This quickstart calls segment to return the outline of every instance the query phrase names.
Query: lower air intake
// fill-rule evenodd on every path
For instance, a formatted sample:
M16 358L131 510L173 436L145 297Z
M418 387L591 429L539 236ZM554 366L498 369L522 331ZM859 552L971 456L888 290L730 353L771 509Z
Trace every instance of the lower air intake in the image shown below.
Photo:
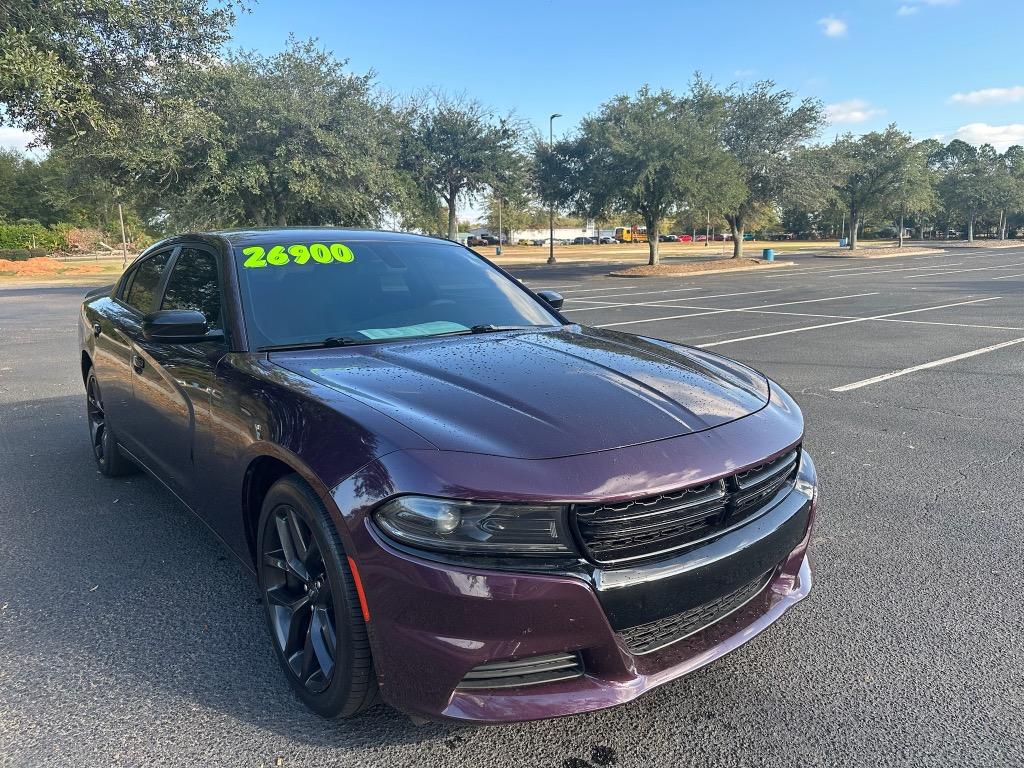
M457 690L501 689L536 685L577 678L583 676L583 666L579 654L575 652L569 652L535 656L524 659L509 661L490 662L478 666L471 670L457 686Z
M724 595L687 611L647 623L621 630L620 633L631 653L639 655L652 652L690 636L727 616L740 608L762 592L774 575L774 570L768 572Z

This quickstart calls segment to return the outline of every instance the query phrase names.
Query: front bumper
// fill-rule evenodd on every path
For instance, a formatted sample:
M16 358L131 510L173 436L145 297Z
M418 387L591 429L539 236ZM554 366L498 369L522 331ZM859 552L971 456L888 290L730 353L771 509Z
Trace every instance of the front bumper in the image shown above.
M590 711L617 705L712 662L760 633L809 592L812 579L806 553L816 509L816 481L813 465L804 453L798 485L758 519L682 556L628 569L590 569L585 573L524 573L463 567L425 559L396 549L364 518L352 532L371 616L370 635L382 696L396 708L424 717L485 723L541 719ZM691 605L724 593L755 574L770 573L766 586L754 597L715 623L659 650L643 654L631 654L622 635L613 628L636 620L629 606L646 605L659 615L666 614L658 600L673 599ZM586 673L574 679L509 689L465 690L457 687L468 672L481 664L569 651L579 653Z

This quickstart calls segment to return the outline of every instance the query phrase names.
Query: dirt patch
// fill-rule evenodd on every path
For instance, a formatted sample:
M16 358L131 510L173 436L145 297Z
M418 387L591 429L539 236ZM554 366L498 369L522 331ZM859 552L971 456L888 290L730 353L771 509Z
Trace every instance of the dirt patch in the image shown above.
M756 259L740 258L742 259L726 259L705 261L689 263L663 263L655 265L643 265L610 272L609 276L622 277L664 277L695 274L708 274L741 270L760 270L789 266L795 262L787 261L774 261L770 262Z
M31 277L48 277L64 275L86 275L103 273L109 271L104 265L92 263L72 263L64 262L48 257L37 257L22 261L12 261L0 259L0 276Z

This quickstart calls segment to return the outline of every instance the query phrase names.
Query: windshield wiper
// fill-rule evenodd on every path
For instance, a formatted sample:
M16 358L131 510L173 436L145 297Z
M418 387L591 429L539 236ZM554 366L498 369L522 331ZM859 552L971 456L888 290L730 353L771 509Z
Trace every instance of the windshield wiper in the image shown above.
M257 352L264 352L294 350L326 348L356 345L372 343L372 340L366 339L360 339L343 336L330 336L318 342L301 342L262 346L257 348Z
M504 331L523 330L532 330L543 326L524 326L508 325L502 326L490 324L479 324L471 327L469 331L473 334L488 333Z
M327 348L348 346L367 345L435 338L446 336L489 333L506 331L525 330L533 330L545 326L528 326L506 325L480 324L467 329L442 333L400 337L390 337L378 339L347 337L349 336L330 336L321 341L309 342L299 342L262 346L257 348L256 352L265 352Z

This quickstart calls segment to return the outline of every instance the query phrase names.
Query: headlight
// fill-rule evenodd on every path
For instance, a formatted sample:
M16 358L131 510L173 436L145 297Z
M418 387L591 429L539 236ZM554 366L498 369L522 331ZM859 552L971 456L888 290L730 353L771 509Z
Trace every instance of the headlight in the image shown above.
M575 551L565 521L565 511L563 507L552 506L449 500L429 497L403 496L388 502L373 514L380 529L399 542L428 550L480 555L522 554L531 555L569 554Z

